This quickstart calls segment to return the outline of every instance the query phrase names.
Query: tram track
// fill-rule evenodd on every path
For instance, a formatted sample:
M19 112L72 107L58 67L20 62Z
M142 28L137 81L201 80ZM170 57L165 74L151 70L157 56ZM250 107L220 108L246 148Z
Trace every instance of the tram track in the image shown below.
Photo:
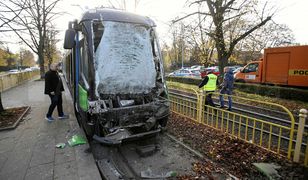
M174 171L177 175L181 175L189 173L193 174L192 167L193 162L197 161L202 159L203 155L192 149L187 146L179 140L168 136L166 133L160 133L159 135L150 139L137 141L130 143L126 143L116 147L110 146L104 146L94 141L91 144L92 151L103 179L164 179L171 176ZM253 129L256 131L254 136L258 137L262 133L265 140L271 133L273 143L272 146L277 145L279 135L281 139L281 151L285 151L288 145L289 139L284 133L274 132L274 127L272 130L258 126L253 126L251 123L246 125L240 120L236 120L232 126L230 125L228 129L229 132L234 131L234 136L247 136L246 141L250 142L253 135L250 132L245 135L244 128ZM245 109L236 103L235 102L232 112L244 114L248 114L256 118L283 124L288 124L289 120L276 117L270 114L264 114L255 110L253 111L249 110L250 106ZM225 114L213 114L212 119L210 117L211 124L220 123L226 124L232 117L227 117L227 113ZM189 100L197 101L197 97L189 93L182 94L178 92L171 91L169 95L180 97ZM147 147L151 150L145 150L147 155L141 155L138 149L146 149ZM229 112L218 108L212 108L217 112ZM256 138L252 140L257 144L260 139ZM266 145L266 141L260 143L261 146ZM204 111L204 116L211 113ZM222 130L226 132L225 126L222 126ZM239 128L242 133L237 133ZM307 146L304 142L302 145ZM296 143L294 139L292 143ZM254 105L253 108L257 108Z
M269 108L259 107L255 104L254 106L237 102L233 102L233 106L231 112L224 109L218 108L219 103L218 98L213 97L214 102L217 106L209 108L213 111L207 111L205 106L203 115L205 123L217 128L217 127L221 127L221 130L226 131L235 136L241 137L245 140L251 142L260 142L259 145L271 148L271 145L281 146L282 149L288 149L290 138L290 131L285 131L275 127L270 126L265 124L263 128L262 123L254 124L252 119L257 119L264 122L272 123L291 128L291 118L284 112L279 111ZM192 101L197 103L197 96L194 94L177 90L170 90L170 97L175 96L188 101ZM295 122L294 125L294 129L298 129L298 117L294 117ZM302 143L302 148L305 148L307 145L305 139ZM296 135L294 135L292 141L294 145L296 142ZM230 122L234 123L227 128L225 124ZM307 122L306 123L305 128L307 131L308 127ZM270 143L266 144L266 141L273 141ZM247 118L252 120L247 123ZM195 109L198 108L196 104ZM266 138L270 138L269 140Z
M277 123L284 125L289 125L291 124L291 120L284 117L289 116L286 112L279 111L272 109L265 108L257 106L254 106L237 102L233 102L233 105L232 110L235 112L243 113L252 115L259 119L272 122ZM197 102L197 97L193 94L177 90L169 90L171 95L173 95L184 98L194 100ZM295 127L299 126L298 125L298 120L299 116L293 114L293 115L295 122ZM214 103L217 107L219 106L219 102L218 98L213 98ZM307 128L308 130L308 122L306 122L305 128Z
M114 179L132 179L136 180L147 179L164 179L177 176L186 175L188 174L194 176L195 172L193 170L193 164L200 161L205 157L202 154L186 145L178 139L166 133L161 133L158 136L123 144L119 146L108 146L102 145L94 141L90 143L93 155L97 163L97 165L103 179L113 180ZM226 172L221 172L221 179L225 179L225 177L233 177L229 179L234 179L234 176Z
M137 179L135 180L144 179L164 179L171 176L192 173L192 164L200 159L196 154L188 150L166 135L165 134L161 134L151 138L123 144L119 146L105 146L93 141L91 144L92 151L98 167L102 175L102 179Z

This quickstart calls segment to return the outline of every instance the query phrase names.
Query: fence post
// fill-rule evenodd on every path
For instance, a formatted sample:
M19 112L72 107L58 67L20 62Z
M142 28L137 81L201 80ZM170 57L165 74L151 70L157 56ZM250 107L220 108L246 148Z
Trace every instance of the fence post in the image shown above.
M301 149L302 140L304 131L305 121L305 120L307 116L307 110L305 109L301 109L300 111L299 118L299 122L298 126L296 142L294 156L293 161L295 162L299 162Z
M198 117L197 119L199 123L202 123L202 116L203 104L204 92L202 90L199 92L197 103L198 101L197 108L198 106L197 111Z

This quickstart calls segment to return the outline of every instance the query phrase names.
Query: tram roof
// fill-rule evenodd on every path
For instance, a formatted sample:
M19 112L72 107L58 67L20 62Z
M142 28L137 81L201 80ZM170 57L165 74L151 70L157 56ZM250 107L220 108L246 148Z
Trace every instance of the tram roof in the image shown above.
M81 21L100 19L102 19L105 21L110 21L125 22L132 23L141 24L149 26L156 26L153 20L152 20L148 17L143 16L127 12L119 10L113 9L96 9L92 10L89 10L82 15Z

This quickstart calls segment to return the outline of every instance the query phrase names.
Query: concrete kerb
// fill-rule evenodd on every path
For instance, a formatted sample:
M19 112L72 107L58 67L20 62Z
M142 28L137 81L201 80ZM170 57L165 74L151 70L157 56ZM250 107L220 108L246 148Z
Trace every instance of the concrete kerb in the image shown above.
M0 128L0 131L6 130L15 129L19 123L29 111L31 108L30 106L27 106L27 108L18 119L13 125L8 127ZM16 107L19 108L21 107Z
M85 144L78 146L74 146L75 156L76 156L77 170L78 175L79 179L86 180L101 179L101 177L97 166L92 153L89 153L88 150L90 148L89 143L87 140L87 144ZM70 129L73 131L70 133L82 135L84 137L86 137L84 131L80 128L76 118L75 115L69 119L69 123ZM62 77L63 82L63 86L64 84L66 90L64 94L66 99L67 105L71 114L74 114L74 108L72 97L71 98L70 92L67 91L68 88L66 84L65 85L65 81Z

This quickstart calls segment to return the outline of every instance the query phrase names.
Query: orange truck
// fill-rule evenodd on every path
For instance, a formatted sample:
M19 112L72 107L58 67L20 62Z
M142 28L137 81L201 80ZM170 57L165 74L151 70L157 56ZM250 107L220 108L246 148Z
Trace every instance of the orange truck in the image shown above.
M264 56L258 61L254 61L249 63L245 66L237 73L234 76L236 82L258 83L267 84L273 84L291 86L308 87L308 45L303 46L296 46L284 47L270 48L264 49Z

